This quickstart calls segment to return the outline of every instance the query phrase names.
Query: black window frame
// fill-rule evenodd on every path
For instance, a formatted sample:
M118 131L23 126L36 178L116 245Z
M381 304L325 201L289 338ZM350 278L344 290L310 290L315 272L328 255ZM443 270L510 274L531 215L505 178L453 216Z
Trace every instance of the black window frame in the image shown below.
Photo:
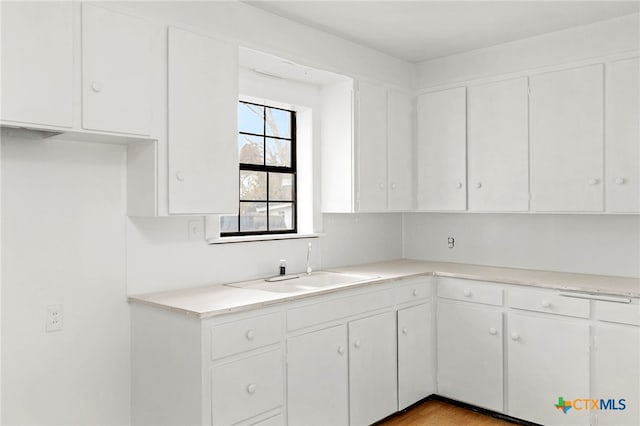
M263 148L263 163L262 165L239 162L238 180L239 182L242 171L254 171L266 173L266 199L262 200L241 200L238 192L238 200L237 227L238 231L220 232L220 237L230 237L287 234L293 234L297 233L298 216L297 193L297 140L296 111L264 104L240 100L237 104L245 104L258 106L264 108L263 119L263 127L262 134L251 133L238 130L238 135L256 136L263 138L264 143ZM247 202L266 203L267 207L266 218L267 230L246 231L242 231L241 226L241 211L240 207L242 202ZM266 143L267 137L268 138L290 141L291 150L290 167L266 165L267 154ZM292 175L292 194L291 201L270 201L269 173L286 173ZM267 135L266 126L267 125L266 114L266 109L273 109L283 111L290 113L290 138ZM269 225L270 217L269 210L270 203L290 203L292 206L292 229L280 229L270 230Z

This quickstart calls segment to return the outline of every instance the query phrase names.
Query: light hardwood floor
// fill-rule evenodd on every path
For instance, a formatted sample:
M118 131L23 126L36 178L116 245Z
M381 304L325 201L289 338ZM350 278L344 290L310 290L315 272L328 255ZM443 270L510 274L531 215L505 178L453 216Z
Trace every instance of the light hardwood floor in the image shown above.
M508 422L437 400L428 400L416 406L404 413L398 414L382 422L376 424L376 426L439 426L461 426L465 425L474 426L504 426L508 425L513 426L513 423Z

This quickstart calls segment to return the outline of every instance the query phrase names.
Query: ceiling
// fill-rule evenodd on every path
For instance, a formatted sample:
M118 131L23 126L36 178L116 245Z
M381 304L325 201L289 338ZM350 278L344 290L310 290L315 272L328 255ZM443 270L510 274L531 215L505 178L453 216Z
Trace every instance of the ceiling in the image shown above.
M372 1L355 0L329 1L298 0L294 1L244 1L250 5L289 19L324 31L410 62L417 62L481 48L629 14L638 13L640 1L426 1L404 1L400 0Z

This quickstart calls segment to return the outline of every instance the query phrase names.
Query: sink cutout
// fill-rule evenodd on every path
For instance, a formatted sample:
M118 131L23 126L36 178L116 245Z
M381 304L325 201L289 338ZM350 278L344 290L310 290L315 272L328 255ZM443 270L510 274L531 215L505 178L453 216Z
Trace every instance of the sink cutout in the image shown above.
M338 288L345 285L368 281L378 278L378 276L322 271L317 271L310 274L301 274L280 276L259 280L225 284L226 286L280 293L291 293L310 292L330 288Z

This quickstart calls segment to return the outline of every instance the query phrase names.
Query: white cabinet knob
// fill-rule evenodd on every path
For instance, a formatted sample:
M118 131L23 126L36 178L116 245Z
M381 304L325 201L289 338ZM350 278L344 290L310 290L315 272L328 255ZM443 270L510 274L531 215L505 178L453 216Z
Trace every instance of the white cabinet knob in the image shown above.
M393 181L390 186L391 189L394 190L395 190L397 186L395 182L394 184Z
M589 179L588 183L590 184L588 185L594 186L599 184L599 179L594 178L590 178L592 179Z
M91 89L94 91L92 92L98 93L102 91L102 85L98 82L95 81L91 83Z
M541 306L545 308L549 308L551 306L551 302L547 300L542 300L541 305Z
M462 182L458 182L456 185L457 190L458 189L461 189L463 186Z
M412 294L415 298L416 297L419 295L419 291L416 289L415 288L412 292Z
M345 348L343 346L339 346L337 350L338 354L343 355L345 352Z
M355 340L354 345L354 346L356 349L361 347L361 342L359 340Z
M489 334L492 335L496 335L497 333L497 329L495 327L491 327L490 329L489 327Z
M402 329L402 333L405 335L409 334L408 333L408 329L406 327Z
M178 171L175 176L176 176L176 179L181 182L185 180L183 172L179 171Z
M247 384L246 391L251 395L253 395L255 393L256 389L256 385L254 384L249 384L248 386Z
M466 289L463 291L463 295L466 297L470 297L472 296L472 292L470 290Z
M254 330L250 329L245 333L246 340L252 341L254 339L255 335L255 334Z
M477 182L475 185L476 188L479 189L482 187L482 183L481 182Z
M384 183L379 183L379 189L383 190L385 187Z
M626 183L626 179L623 177L619 177L615 179L615 183L618 185L624 185Z
M519 334L515 332L511 333L511 339L515 341L518 341L520 338Z

